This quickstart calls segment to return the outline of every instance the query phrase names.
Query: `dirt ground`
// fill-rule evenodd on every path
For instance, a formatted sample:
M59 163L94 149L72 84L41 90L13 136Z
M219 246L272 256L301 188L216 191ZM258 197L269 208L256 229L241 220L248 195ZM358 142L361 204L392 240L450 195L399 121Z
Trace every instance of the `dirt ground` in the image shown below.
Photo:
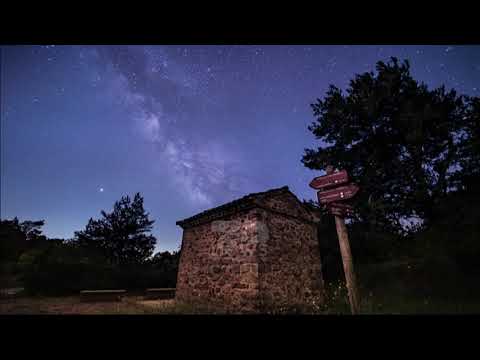
M144 301L143 297L133 296L128 296L124 298L119 302L80 302L79 296L72 296L70 297L40 297L36 298L25 297L5 299L0 299L0 314L52 314L75 315L85 315L108 314L118 315L123 314L161 314L168 313L170 308L174 308L174 300L152 300Z
M63 315L106 315L165 314L185 315L192 314L217 314L210 309L189 307L181 304L176 304L174 300L146 300L141 296L128 295L119 302L80 302L80 296L60 297L14 297L7 299L0 299L0 315L44 314ZM480 314L480 300L458 301L453 301L449 299L428 299L390 297L370 296L364 296L360 314ZM345 296L333 300L331 304L318 314L350 314L348 303Z

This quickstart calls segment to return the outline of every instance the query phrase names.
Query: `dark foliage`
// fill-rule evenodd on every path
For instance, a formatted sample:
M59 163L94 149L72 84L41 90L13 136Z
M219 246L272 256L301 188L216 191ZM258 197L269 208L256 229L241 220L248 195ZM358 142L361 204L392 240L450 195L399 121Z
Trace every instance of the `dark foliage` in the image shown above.
M47 239L42 233L41 228L44 224L44 221L26 221L20 222L16 217L12 220L0 220L0 262L7 261L11 261L15 262L18 258L20 254L28 249L40 246Z
M330 164L348 171L352 180L361 186L361 190L353 202L357 212L348 225L354 259L359 269L370 269L362 272L361 284L386 290L388 283L402 289L402 284L422 294L471 293L468 284L480 274L480 268L476 260L480 255L480 132L480 99L459 95L453 90L448 91L443 87L431 90L411 77L408 61L401 63L393 57L388 63L378 62L375 72L358 75L353 79L345 93L332 85L323 100L318 99L312 107L316 121L308 128L321 143L317 149L306 149L302 161L309 169L321 170ZM325 280L344 278L333 217L326 214L319 230ZM401 222L412 218L420 220L417 226L407 227Z
M160 252L155 255L150 262L149 266L151 267L152 280L151 281L151 287L164 287L171 288L176 286L177 275L180 256L180 252L178 251L173 253L167 252Z
M152 257L154 247L156 240L150 233L153 223L149 218L143 207L143 198L137 193L132 202L128 196L116 202L112 213L102 212L102 220L90 220L84 231L76 232L74 239L68 241L61 239L47 239L41 232L44 221L25 221L21 223L17 219L1 221L0 227L2 258L2 271L9 268L10 278L20 274L20 279L27 292L32 294L53 295L75 294L84 289L122 289L143 291L147 288L158 287L175 287L178 267L179 253L161 252ZM12 283L5 281L2 277L2 283Z
M87 249L72 242L62 241L52 241L47 248L31 250L21 256L19 263L23 275L22 280L27 291L32 294L53 295L59 295L78 294L79 291L87 289L126 289L130 291L143 291L147 288L158 287L175 287L178 263L178 253L172 253L164 252L162 256L155 261L151 260L141 264L131 264L120 266L114 266L98 258L96 254L90 254Z
M388 231L402 231L401 218L418 217L427 225L434 220L433 210L438 202L455 185L454 176L458 170L459 160L458 154L459 150L458 138L465 126L465 118L468 114L467 98L458 95L454 90L446 91L444 86L430 91L425 84L419 83L411 77L408 62L401 63L393 57L388 63L377 62L377 75L372 72L355 76L345 93L332 85L324 98L311 106L317 119L308 129L324 144L317 149L306 149L302 161L310 169L323 170L328 164L347 169L353 181L360 185L361 190L354 202L358 210L358 218L376 229L384 229Z
M79 245L90 249L91 251L101 253L108 260L109 264L123 266L130 266L136 264L142 264L152 255L156 240L154 236L150 234L154 221L149 219L143 207L143 199L138 192L132 201L128 196L123 197L114 204L114 208L112 213L101 212L102 218L98 220L90 219L85 229L75 233L75 240Z
M27 246L26 241L26 236L21 230L19 222L17 218L13 220L0 220L0 258L2 262L7 261L16 261L21 252L25 250Z

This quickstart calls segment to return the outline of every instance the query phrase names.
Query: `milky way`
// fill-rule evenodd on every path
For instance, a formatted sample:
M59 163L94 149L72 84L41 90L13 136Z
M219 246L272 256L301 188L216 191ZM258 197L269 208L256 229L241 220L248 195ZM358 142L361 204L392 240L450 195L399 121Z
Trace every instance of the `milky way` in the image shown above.
M177 249L182 231L175 226L175 221L251 192L287 185L301 198L309 199L314 197L307 184L317 174L303 167L300 161L304 148L318 146L306 128L313 119L309 104L322 97L330 83L345 88L354 74L374 70L375 62L392 56L410 60L413 76L433 87L444 84L468 95L480 95L480 47L475 46L107 46L45 46L2 47L2 183L1 216L46 220L45 232L52 237L70 237L85 225L89 217L98 217L100 209L109 209L120 196L140 191L145 198L145 206L156 223L154 232L158 239L158 249Z

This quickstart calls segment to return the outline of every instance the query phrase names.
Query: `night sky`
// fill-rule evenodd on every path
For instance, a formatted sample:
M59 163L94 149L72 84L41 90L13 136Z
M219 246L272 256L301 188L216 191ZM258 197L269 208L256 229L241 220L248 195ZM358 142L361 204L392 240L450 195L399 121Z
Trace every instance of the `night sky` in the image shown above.
M178 250L182 230L175 225L176 221L250 193L287 185L301 199L314 199L315 193L307 186L311 179L320 174L304 168L300 161L305 147L318 146L307 127L314 119L309 104L322 97L331 83L344 89L355 74L374 70L375 63L393 56L410 61L413 76L433 87L443 84L464 94L480 96L480 46L171 46L5 46L1 48L1 217L47 221L43 231L50 237L71 238L74 231L83 229L90 217L100 218L100 210L111 210L113 203L123 195L139 192L144 196L146 209L155 221L154 234L157 238L157 250Z

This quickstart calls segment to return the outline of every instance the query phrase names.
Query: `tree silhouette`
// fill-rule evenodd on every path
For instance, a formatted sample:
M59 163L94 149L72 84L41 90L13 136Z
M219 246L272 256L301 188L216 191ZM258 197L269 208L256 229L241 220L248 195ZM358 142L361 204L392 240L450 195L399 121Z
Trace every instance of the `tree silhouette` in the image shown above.
M115 203L112 213L101 212L102 218L97 221L91 218L83 231L75 232L75 237L74 241L81 246L99 252L113 265L128 265L141 264L152 255L156 241L155 237L150 234L154 221L149 219L143 207L143 199L138 192L134 197L133 201L127 196L123 197Z
M45 241L47 237L43 235L41 229L44 225L44 220L36 221L32 221L28 220L20 222L16 216L13 220L0 220L0 260L6 260L15 261L22 252L28 248L32 248L37 247Z
M430 91L426 85L412 78L408 61L401 63L394 57L386 63L379 61L376 66L377 73L370 72L355 76L345 93L337 87L331 85L324 99L311 105L316 119L309 127L314 136L323 143L318 149L305 149L302 161L306 167L317 170L324 169L328 164L347 169L353 181L360 185L361 190L354 202L358 210L357 221L368 223L372 226L398 232L403 230L401 219L415 217L422 219L426 228L435 221L435 207L447 194L458 186L458 174L462 169L459 154L462 147L461 138L467 130L468 119L472 120L469 110L470 99L458 95L454 90L446 91L444 86Z
M26 248L26 236L21 230L19 222L17 218L12 219L14 220L0 220L0 261L15 261L23 250Z

